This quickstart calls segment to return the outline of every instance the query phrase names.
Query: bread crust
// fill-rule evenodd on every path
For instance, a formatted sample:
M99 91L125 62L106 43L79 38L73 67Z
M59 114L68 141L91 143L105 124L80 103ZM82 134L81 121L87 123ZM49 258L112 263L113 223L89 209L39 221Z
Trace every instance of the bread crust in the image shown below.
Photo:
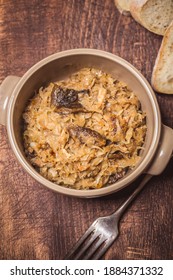
M114 0L115 4L115 5L121 14L128 16L130 16L131 15L130 10L130 1L132 0L128 0L128 2L125 7L122 3L122 0Z
M132 16L136 21L142 25L143 25L140 17L140 14L143 7L146 3L149 0L133 0L132 2L131 0L130 7L130 11Z

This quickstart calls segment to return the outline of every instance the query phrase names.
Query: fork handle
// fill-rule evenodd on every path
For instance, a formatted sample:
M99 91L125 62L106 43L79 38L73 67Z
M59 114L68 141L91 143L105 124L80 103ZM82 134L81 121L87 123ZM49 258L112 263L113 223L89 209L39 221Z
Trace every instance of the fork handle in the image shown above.
M141 181L139 185L128 198L128 199L124 201L120 207L111 215L114 216L119 219L120 219L120 218L124 213L126 209L127 209L130 204L134 199L141 191L149 180L153 177L153 175L147 174L146 174L142 181Z

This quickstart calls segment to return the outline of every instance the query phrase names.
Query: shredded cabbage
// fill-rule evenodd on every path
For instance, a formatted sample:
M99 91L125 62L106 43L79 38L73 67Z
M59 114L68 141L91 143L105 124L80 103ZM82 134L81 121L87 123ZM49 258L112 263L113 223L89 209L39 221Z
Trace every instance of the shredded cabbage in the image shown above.
M140 158L139 152L143 147L147 128L145 114L141 109L140 103L136 95L128 88L126 84L115 79L108 74L97 69L89 68L83 68L65 80L54 83L50 83L46 88L40 88L39 92L32 98L23 115L25 123L25 127L23 135L25 152L32 165L46 178L58 184L68 187L78 189L91 189L100 188L106 185L112 184L124 176L128 169L134 169ZM81 111L70 111L69 107L62 107L60 112L51 99L55 84L59 88L64 90L71 89L78 92L77 98L78 106Z

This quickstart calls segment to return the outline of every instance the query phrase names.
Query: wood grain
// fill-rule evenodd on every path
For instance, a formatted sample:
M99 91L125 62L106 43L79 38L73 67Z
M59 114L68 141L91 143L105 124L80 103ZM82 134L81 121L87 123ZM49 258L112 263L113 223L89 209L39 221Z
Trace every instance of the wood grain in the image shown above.
M63 50L82 47L102 49L120 56L134 65L150 81L153 67L162 38L146 30L131 18L119 14L114 5L114 0L41 0L20 0L16 1L10 0L0 0L0 81L10 74L21 76L34 64L43 58L53 53ZM107 197L87 200L63 196L46 189L30 177L17 162L8 143L8 138L5 127L0 126L0 254L0 259L62 259L69 249L92 222L97 217L111 213L128 195L137 182L125 190ZM120 227L121 234L118 239L106 254L104 259L173 259L173 185L172 174L173 160L172 158L163 174L153 179L141 194L123 218ZM162 121L173 128L173 96L162 95L156 94L162 114Z

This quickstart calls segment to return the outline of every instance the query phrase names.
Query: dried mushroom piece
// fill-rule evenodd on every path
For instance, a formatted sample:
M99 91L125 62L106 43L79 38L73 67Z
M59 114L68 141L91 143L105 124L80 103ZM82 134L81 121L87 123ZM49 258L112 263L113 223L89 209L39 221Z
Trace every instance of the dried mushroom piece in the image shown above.
M108 159L119 160L117 159L122 159L123 157L122 153L120 151L116 151L116 152L108 154Z
M52 90L51 97L51 104L52 104L56 107L56 111L60 113L70 113L85 112L86 110L79 102L78 94L81 93L87 93L88 95L89 91L87 90L83 90L77 91L73 89L65 88L63 88L55 84Z
M123 169L123 170L114 174L110 175L108 182L108 184L113 184L123 177L124 177L125 173L126 175L127 169Z
M93 145L99 146L101 147L106 145L106 138L104 137L100 134L94 130L93 130L89 128L77 126L72 126L74 127L69 127L69 131L70 135L74 140L78 139L82 144Z

